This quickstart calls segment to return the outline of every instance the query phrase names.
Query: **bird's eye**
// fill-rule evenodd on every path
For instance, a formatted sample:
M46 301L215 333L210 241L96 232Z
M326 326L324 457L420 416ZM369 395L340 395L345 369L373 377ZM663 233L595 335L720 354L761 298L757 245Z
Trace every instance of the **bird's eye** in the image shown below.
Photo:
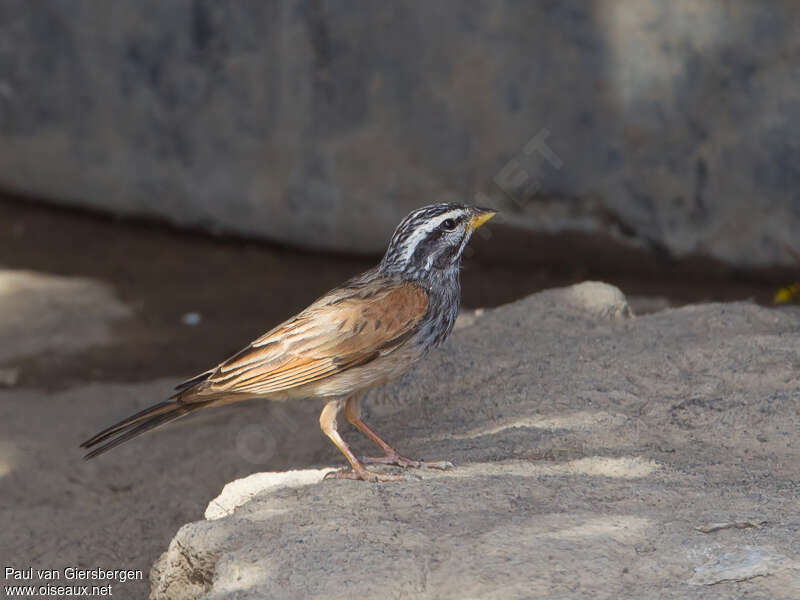
M456 227L456 222L452 219L449 218L445 220L440 224L441 229L445 230L446 231L451 231L455 229Z

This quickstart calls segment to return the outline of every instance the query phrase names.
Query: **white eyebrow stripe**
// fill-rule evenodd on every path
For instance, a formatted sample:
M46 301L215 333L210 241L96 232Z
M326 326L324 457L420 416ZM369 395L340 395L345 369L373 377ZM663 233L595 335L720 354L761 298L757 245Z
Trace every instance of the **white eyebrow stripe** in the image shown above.
M433 218L412 232L412 233L403 245L402 262L407 263L410 259L416 249L417 245L431 232L440 226L443 221L449 218L456 218L462 216L466 211L463 209L455 209L442 214L437 217Z

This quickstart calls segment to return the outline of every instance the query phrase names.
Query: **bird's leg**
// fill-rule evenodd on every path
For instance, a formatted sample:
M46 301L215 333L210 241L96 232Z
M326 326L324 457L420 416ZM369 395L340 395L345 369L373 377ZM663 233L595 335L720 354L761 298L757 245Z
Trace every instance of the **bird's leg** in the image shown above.
M402 479L395 475L376 473L370 471L359 461L339 434L337 428L337 415L344 403L344 399L338 399L327 402L320 416L320 425L322 430L345 456L352 467L351 471L339 471L328 473L324 478L352 479L368 481L396 481Z
M382 439L360 419L361 407L361 394L353 394L347 400L345 407L345 415L348 421L360 431L368 437L386 453L384 457L362 457L362 462L368 464L387 464L403 467L445 469L452 468L453 464L448 461L428 462L410 459L402 456L392 447Z

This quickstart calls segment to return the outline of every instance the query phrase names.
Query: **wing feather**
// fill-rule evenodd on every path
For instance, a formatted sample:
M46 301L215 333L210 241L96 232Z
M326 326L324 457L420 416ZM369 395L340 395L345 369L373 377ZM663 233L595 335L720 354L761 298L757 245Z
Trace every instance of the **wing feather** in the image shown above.
M248 347L218 366L203 382L203 393L229 393L270 394L315 382L355 366L364 364L399 347L414 334L427 310L428 302L426 291L411 283L379 280L354 290L340 289L328 294L288 321L279 325L256 340Z

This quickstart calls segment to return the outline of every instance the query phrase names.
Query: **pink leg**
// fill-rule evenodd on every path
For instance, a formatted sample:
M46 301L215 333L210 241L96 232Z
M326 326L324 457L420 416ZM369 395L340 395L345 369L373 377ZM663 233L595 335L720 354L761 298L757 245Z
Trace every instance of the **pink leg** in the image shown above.
M361 397L359 393L348 397L345 407L345 416L349 422L368 437L384 451L385 456L379 457L362 457L362 462L366 464L383 464L394 465L406 468L431 468L444 470L453 467L452 463L448 461L428 462L410 459L402 456L392 447L383 440L368 426L361 420L360 415Z

